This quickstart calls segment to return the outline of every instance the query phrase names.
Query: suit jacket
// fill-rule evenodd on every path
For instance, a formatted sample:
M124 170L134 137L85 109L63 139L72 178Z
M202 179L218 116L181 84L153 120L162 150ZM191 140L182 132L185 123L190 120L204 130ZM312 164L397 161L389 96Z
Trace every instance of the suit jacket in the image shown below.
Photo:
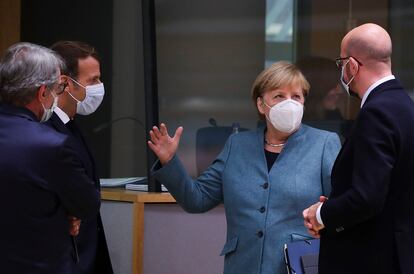
M332 192L330 198L321 208L321 217L326 229L322 234L319 260L320 274L362 273L389 274L399 273L410 274L414 273L414 212L413 208L414 186L413 164L414 160L414 103L396 80L390 80L378 86L370 93L355 122L349 138L345 143L335 163L332 173Z
M332 166L340 147L339 139L336 134L302 125L300 129L289 137L287 143L269 172L268 170L264 150L264 128L234 134L229 137L223 150L209 168L194 180L186 173L177 156L164 166L154 172L155 178L165 185L181 206L187 211L193 213L206 212L220 203L224 202L227 224L227 240L221 253L225 258L224 273L245 274L266 273L286 273L283 256L283 247L284 243L306 238L307 232L303 225L302 211L322 194L327 195L330 191L330 175Z
M102 222L99 211L96 216L81 220L80 230L79 234L76 238L76 243L79 255L79 262L74 266L75 268L74 273L91 274L95 273L100 274L106 274L113 273ZM80 156L81 162L88 176L94 183L96 190L100 192L100 182L97 174L93 157L80 131L77 127L74 121L70 121L66 126L59 117L54 112L47 124L59 132L75 140L76 149Z
M41 274L64 273L72 274L72 262L71 251L72 245L69 229L68 214L84 219L95 216L99 209L100 201L99 194L80 163L79 156L70 139L39 122L32 112L25 108L21 108L0 104L0 182L3 196L0 200L0 214L3 221L0 227L0 265L2 273L37 273Z

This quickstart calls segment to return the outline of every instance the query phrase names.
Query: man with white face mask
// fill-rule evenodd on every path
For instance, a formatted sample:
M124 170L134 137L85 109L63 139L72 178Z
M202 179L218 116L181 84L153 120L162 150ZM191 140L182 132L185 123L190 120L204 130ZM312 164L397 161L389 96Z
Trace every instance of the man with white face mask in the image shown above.
M68 215L83 219L87 219L96 215L99 209L100 197L79 158L75 141L43 124L50 118L57 103L58 96L65 89L61 81L60 70L64 65L59 56L49 49L29 43L17 43L6 50L0 64L0 180L3 196L0 200L0 212L3 221L0 229L2 252L0 256L1 273L29 273L38 274L49 273L72 274L73 259L71 255L70 223Z
M96 111L103 99L104 95L104 86L100 79L100 64L98 55L94 48L87 44L82 42L72 41L60 41L50 47L62 57L66 65L66 69L62 71L66 86L64 92L60 95L58 106L55 110L48 124L56 130L73 138L76 140L78 151L88 175L95 183L95 188L99 191L100 187L98 174L96 170L93 156L86 143L84 138L74 121L76 114L85 115L89 115ZM74 273L90 274L97 273L102 274L113 273L108 251L100 214L99 213L92 218L78 220L77 233L74 253L77 258Z
M389 33L379 25L368 23L357 27L348 32L342 40L340 54L336 60L341 72L341 82L350 95L352 90L361 100L361 108L352 129L337 158L332 173L332 192L327 200L323 199L304 210L304 223L312 235L321 237L319 259L319 274L373 273L378 274L414 274L414 210L412 209L414 193L414 176L412 170L414 159L414 106L413 102L392 72L391 62L392 50L392 43Z

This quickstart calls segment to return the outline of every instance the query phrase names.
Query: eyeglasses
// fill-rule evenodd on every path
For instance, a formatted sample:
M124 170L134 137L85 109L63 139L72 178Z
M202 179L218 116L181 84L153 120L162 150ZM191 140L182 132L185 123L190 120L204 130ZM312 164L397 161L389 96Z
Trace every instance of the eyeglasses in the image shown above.
M352 56L349 56L345 57L339 57L335 59L336 66L339 68L341 68L345 65L344 62L346 60L350 60L348 59L352 58L357 62L359 66L363 66L363 65L359 60Z

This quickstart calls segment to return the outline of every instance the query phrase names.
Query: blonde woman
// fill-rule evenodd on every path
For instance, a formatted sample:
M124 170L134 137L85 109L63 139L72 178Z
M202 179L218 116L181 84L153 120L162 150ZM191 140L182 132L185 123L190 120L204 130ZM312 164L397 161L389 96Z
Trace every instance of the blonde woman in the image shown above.
M194 213L205 212L224 202L227 222L227 240L220 255L225 255L224 273L272 273L277 274L286 273L283 256L283 244L289 242L306 238L307 232L303 225L302 210L322 195L327 196L330 191L330 177L332 166L340 147L340 141L336 134L320 130L301 124L305 99L309 89L309 84L296 66L287 62L277 62L262 72L255 81L252 90L252 97L260 116L265 122L265 127L236 134L230 136L223 150L209 168L194 180L188 175L176 154L183 128L179 126L173 137L169 136L166 125L162 124L150 131L151 140L147 143L160 160L153 168L153 175L166 186L177 201L186 211Z

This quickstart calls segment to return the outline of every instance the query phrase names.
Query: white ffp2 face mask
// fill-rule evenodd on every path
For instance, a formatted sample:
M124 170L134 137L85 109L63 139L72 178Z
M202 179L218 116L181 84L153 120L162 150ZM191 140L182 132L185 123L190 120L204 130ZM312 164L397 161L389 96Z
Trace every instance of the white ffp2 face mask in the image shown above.
M69 93L70 96L77 101L77 109L76 113L82 115L88 115L94 112L95 112L102 102L105 93L104 84L102 83L97 84L93 85L84 86L75 80L71 79L80 86L84 88L85 88L86 95L84 100L82 101L77 100L73 95Z
M287 99L271 107L263 101L266 106L270 108L269 117L266 117L269 121L274 127L276 129L282 132L287 133L291 133L298 129L301 123L303 115L303 104L291 99Z

